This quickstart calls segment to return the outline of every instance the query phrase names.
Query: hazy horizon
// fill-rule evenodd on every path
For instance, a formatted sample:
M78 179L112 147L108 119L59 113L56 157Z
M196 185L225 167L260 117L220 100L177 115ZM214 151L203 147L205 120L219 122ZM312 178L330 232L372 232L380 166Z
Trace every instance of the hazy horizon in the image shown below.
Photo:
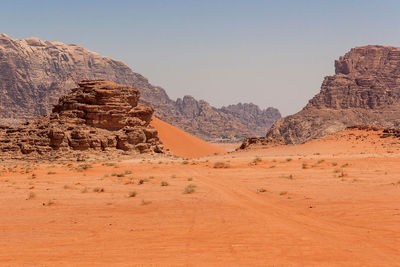
M205 100L215 106L251 102L263 108L277 107L284 116L297 112L318 92L325 76L334 74L334 60L343 55L353 47L374 44L400 46L399 11L400 3L396 1L321 1L258 1L167 1L88 1L82 2L74 0L66 2L44 1L7 1L2 1L1 32L13 38L22 39L34 36L46 40L77 44L102 55L123 61L135 72L142 74L153 84L164 88L172 99L189 95Z

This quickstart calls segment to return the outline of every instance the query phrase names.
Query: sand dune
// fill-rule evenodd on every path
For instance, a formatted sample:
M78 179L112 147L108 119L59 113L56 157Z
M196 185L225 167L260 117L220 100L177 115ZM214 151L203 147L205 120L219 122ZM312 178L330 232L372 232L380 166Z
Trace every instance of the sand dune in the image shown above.
M226 153L226 150L206 142L196 137L189 134L184 131L173 126L163 121L153 117L151 125L157 129L160 139L163 143L165 148L170 150L174 154L178 156L184 157L188 157L192 158L206 156L214 155L216 153L221 154Z

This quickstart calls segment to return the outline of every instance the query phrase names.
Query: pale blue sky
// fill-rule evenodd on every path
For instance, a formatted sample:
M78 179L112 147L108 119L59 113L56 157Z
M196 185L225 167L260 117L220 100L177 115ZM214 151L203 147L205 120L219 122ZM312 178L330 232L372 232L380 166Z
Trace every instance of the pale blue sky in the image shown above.
M324 76L334 74L334 60L348 51L351 47L372 44L378 44L400 46L400 1L323 0L237 1L233 0L195 1L186 0L156 1L131 1L115 0L111 1L1 0L0 32L19 39L34 36L44 39L79 44L91 50L123 61L135 71L145 75L153 84L162 86L173 99L188 94L217 106L240 102L252 102L262 107L273 106L279 108L284 115L294 113L302 108L312 96L318 92Z

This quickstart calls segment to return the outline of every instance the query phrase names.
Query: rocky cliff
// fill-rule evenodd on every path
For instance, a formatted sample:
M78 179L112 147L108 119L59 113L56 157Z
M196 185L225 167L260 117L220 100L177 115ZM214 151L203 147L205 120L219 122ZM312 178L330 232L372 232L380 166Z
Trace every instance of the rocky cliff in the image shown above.
M107 155L124 151L126 153L149 153L153 152L162 153L163 147L157 136L157 131L149 125L153 112L152 108L144 104L138 103L140 94L138 89L103 80L82 81L77 88L72 89L70 93L61 97L50 115L33 119L18 127L0 127L0 154L2 159L11 158L54 158L61 157L65 159L74 158L83 151L88 152L98 152L103 151Z
M265 132L280 115L276 109L269 109L262 111L254 105L239 105L238 109L233 106L221 109L215 108L204 101L198 101L189 96L174 101L169 98L164 89L150 84L146 78L139 74L135 73L123 63L87 50L77 45L69 45L58 42L44 41L37 38L31 38L20 40L13 39L4 34L0 34L0 124L17 124L39 115L49 114L53 105L61 95L68 93L80 80L104 79L139 88L142 96L141 101L153 107L157 117L204 139L209 140L214 140L226 137L230 140L247 136L259 135Z
M335 75L326 77L323 82L320 93L313 97L301 111L293 115L278 120L267 133L267 137L279 138L288 144L300 144L310 139L316 138L342 130L349 126L365 124L386 127L400 127L400 48L384 46L365 46L351 49L349 52L335 61Z

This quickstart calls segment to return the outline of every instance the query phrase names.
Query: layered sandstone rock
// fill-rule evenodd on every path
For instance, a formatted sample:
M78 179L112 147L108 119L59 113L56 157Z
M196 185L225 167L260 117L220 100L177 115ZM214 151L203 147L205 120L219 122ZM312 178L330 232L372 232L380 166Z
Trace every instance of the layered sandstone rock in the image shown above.
M336 75L324 78L320 93L310 100L306 107L298 113L278 120L267 133L267 137L279 138L288 144L299 144L313 138L317 138L340 131L349 126L364 124L381 126L387 128L400 126L400 48L384 46L365 46L351 49L345 56L339 58L335 63Z
M208 140L217 140L225 137L230 140L252 135L262 135L280 115L275 109L271 114L269 109L261 112L253 108L230 108L222 109L214 108L204 101L199 101L189 96L174 101L169 98L164 89L150 84L146 78L139 74L135 73L123 63L87 50L77 45L69 45L58 42L44 41L37 38L31 38L20 40L13 39L4 34L0 34L0 124L16 125L22 122L40 115L46 115L50 113L53 105L61 95L68 93L80 80L106 79L122 84L139 88L142 102L153 107L156 111L155 115L161 119L202 138ZM251 116L251 123L247 120Z
M154 109L143 104L138 103L140 94L137 88L126 86L103 80L94 80L79 82L79 87L72 89L70 94L61 97L49 116L39 117L25 123L21 126L13 128L4 126L0 127L0 152L2 158L33 158L38 157L45 158L62 156L66 158L76 156L75 151L85 151L97 153L101 151L108 152L122 151L136 153L149 153L153 152L162 153L163 148L158 138L156 130L149 125Z

